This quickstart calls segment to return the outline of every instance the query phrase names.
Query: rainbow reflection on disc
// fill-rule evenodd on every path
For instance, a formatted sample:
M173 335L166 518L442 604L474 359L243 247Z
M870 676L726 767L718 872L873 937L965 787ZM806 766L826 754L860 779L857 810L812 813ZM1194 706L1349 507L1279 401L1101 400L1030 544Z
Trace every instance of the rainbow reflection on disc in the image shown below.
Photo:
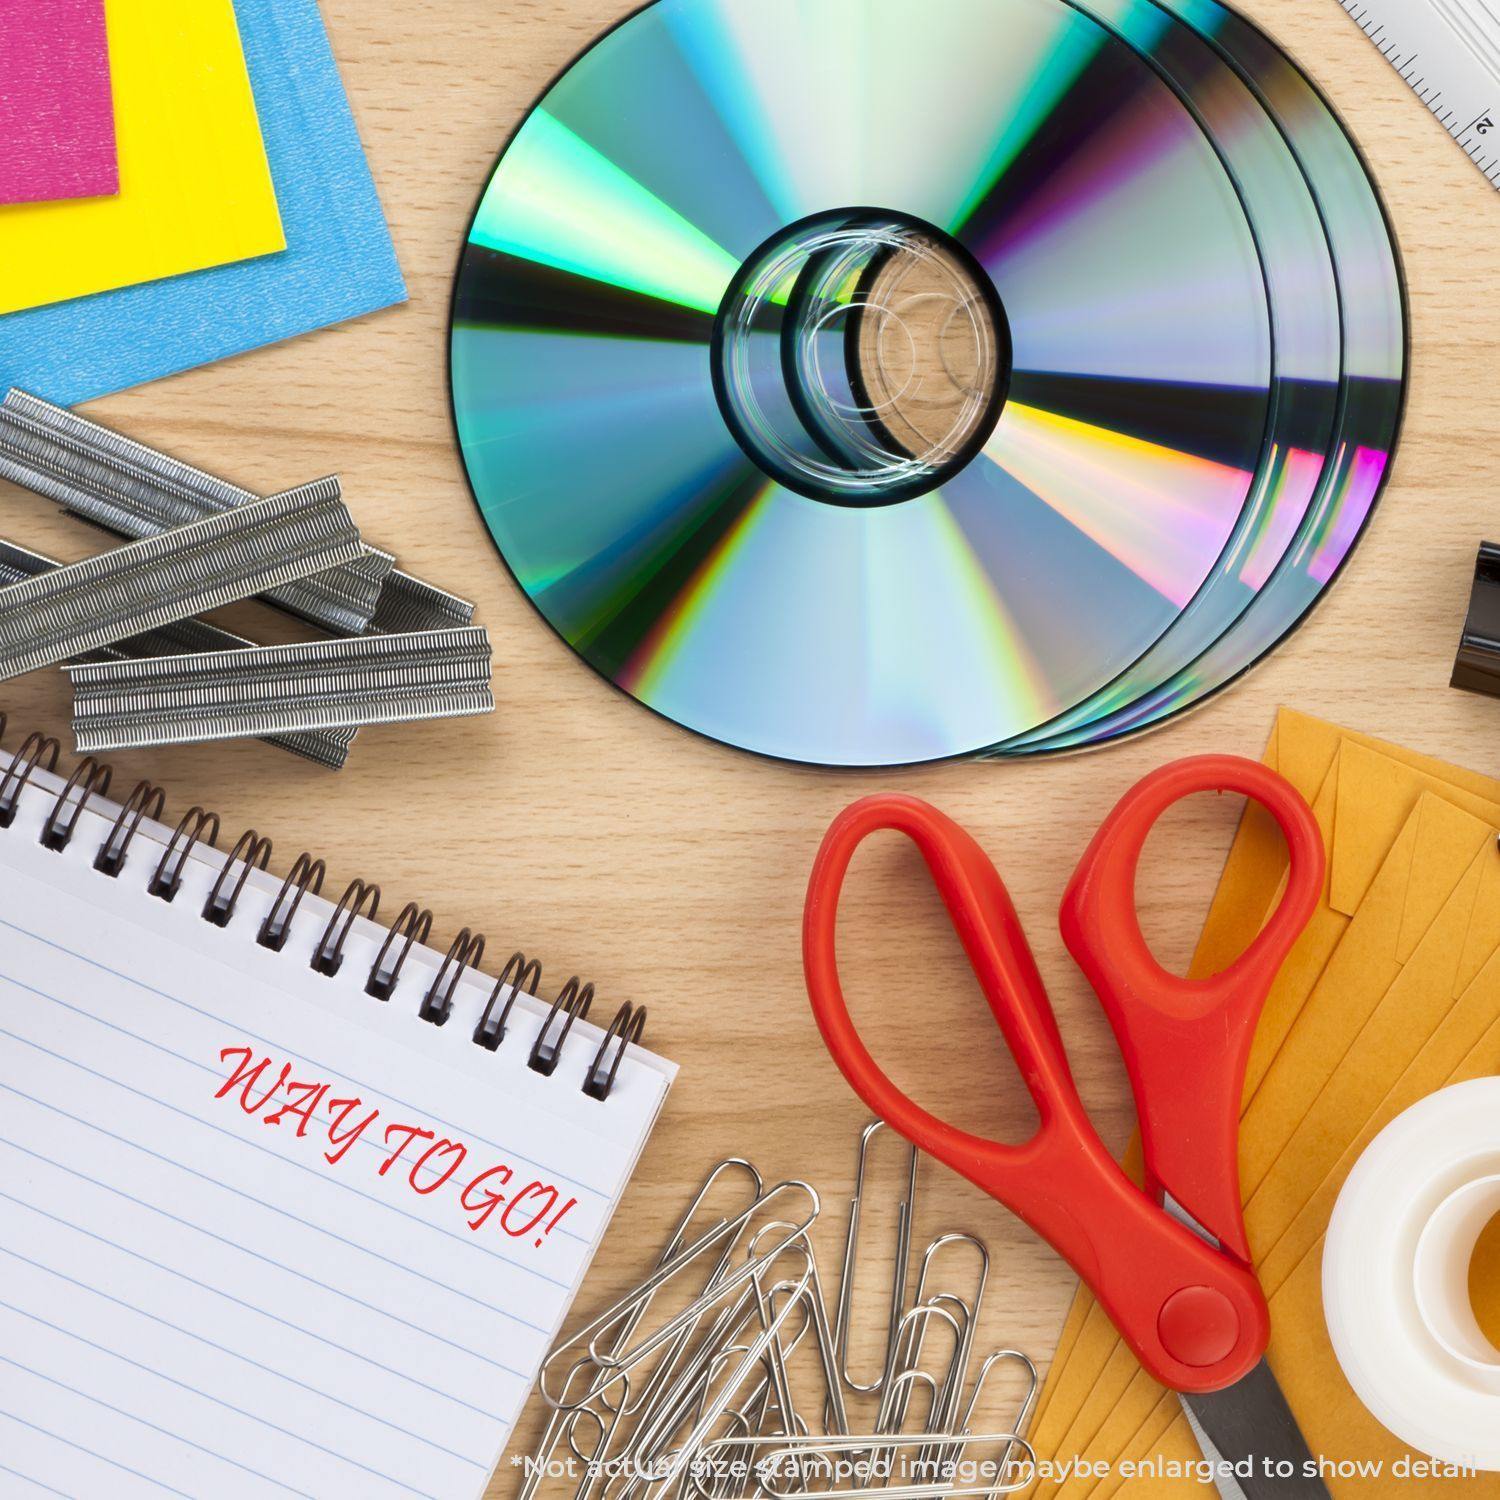
M1201 641L1198 653L1173 663L1157 651L1159 671L1149 674L1139 662L1096 716L1082 715L996 748L999 755L1027 754L1095 745L1158 726L1201 704L1265 658L1309 614L1347 563L1388 481L1404 409L1407 369L1406 312L1398 250L1374 184L1343 124L1305 75L1269 38L1218 0L1151 0L1151 5L1210 46L1254 94L1307 180L1325 231L1338 287L1343 371L1333 441L1299 522L1276 549L1275 565L1254 584L1253 596L1231 624ZM1116 9L1135 0L1085 0L1094 8Z
M585 661L643 703L701 734L767 755L822 764L890 765L980 753L1050 723L1105 689L1163 636L1246 537L1246 510L1269 461L1287 386L1275 360L1266 272L1239 184L1183 95L1126 36L1061 0L657 0L596 43L543 97L499 159L469 231L455 294L451 352L453 400L464 461L486 525L526 595Z

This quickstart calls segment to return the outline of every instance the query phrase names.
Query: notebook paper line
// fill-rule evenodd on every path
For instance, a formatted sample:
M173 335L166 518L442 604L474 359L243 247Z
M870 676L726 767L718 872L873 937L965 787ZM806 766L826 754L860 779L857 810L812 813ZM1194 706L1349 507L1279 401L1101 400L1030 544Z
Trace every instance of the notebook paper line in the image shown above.
M264 1200L212 1177L166 1155L152 1150L126 1136L64 1110L60 1107L0 1081L0 1090L88 1129L93 1130L129 1148L139 1151L168 1166L177 1168L201 1180L276 1214L291 1218L311 1229L407 1274L421 1276L415 1268L378 1252L368 1245L347 1237L295 1215L290 1215ZM546 1334L551 1331L516 1318L505 1309L492 1304L450 1285L445 1288L448 1292L489 1312L513 1321L521 1321L528 1329ZM0 1034L13 1035L0 1029Z
M413 1494L426 1495L423 1491L417 1490L339 1451L206 1392L139 1361L62 1326L38 1317L33 1313L0 1299L0 1307L63 1336L74 1340L156 1378L163 1380L247 1420L349 1465L375 1477L411 1490ZM487 1472L488 1464L413 1433L403 1433L468 1466ZM222 1454L214 1453L215 1457L224 1458Z
M112 1075L91 1068L34 1040L18 1036L15 1038L53 1058L193 1122L240 1145L268 1156L277 1162L311 1175L321 1184L332 1183L344 1188L365 1203L390 1211L409 1221L459 1243L471 1246L490 1259L564 1289L572 1285L569 1281L553 1277L538 1268L513 1259L474 1235L464 1236L435 1224L382 1199L363 1192L342 1178L323 1173L305 1163L248 1140L228 1129ZM0 970L0 982L8 983L73 1014L112 1030L164 1055L206 1073L215 1079L219 1076L211 1066L137 1034L122 1026ZM559 1228L558 1233L582 1242L583 1236ZM382 1148L374 1142L361 1139L357 1142L378 1151ZM103 1129L79 1117L67 1115L90 1128ZM428 1168L429 1175L436 1175L437 1168Z
M193 1496L162 1481L85 1446L8 1412L0 1411L0 1420L8 1420L65 1446L141 1480L183 1500L196 1500ZM66 1497L66 1500L76 1500L76 1497Z
M414 1323L374 1303L365 1301L342 1289L246 1247L149 1202L21 1145L1 1134L0 1144L101 1190L112 1194L217 1242L364 1309L376 1313L410 1330L424 1335L495 1368L524 1379L524 1372L472 1350L457 1342Z
M294 1488L223 1454L217 1453L206 1447L53 1377L17 1362L0 1351L0 1362L99 1407L182 1444L220 1462L225 1463L302 1500L319 1500L316 1496ZM436 1500L435 1496L424 1500Z
M436 1448L455 1457L464 1457L417 1432L412 1431L342 1399L331 1392L305 1382L230 1347L205 1337L147 1310L22 1254L10 1246L0 1243L0 1253L88 1293L107 1301L124 1310L246 1364L268 1375L328 1401L360 1417L384 1426L400 1435ZM481 1417L489 1418L492 1414L451 1394L448 1399ZM439 1395L448 1394L433 1387L423 1387Z
M140 980L66 944L53 940L0 916L0 926L33 939L42 944L202 1017L223 1025L223 1018L176 995ZM357 1087L374 1089L372 1085L363 1082L340 1069L303 1054L274 1040L240 1027L242 1034L269 1048L285 1052L312 1066L345 1078ZM438 1121L443 1125L533 1168L548 1171L553 1170L540 1161L449 1121ZM605 1189L559 1173L559 1180L570 1187L608 1201L609 1195ZM383 1090L374 1090L396 1104L423 1114L418 1106Z
M215 1496L217 1500L357 1494L367 1500L471 1500L493 1468L657 1113L674 1069L628 1042L612 1102L593 1099L582 1088L601 1031L577 1026L554 1079L525 1067L538 1031L556 1041L562 1024L532 993L521 998L497 1058L473 1049L467 1037L495 981L469 966L437 978L441 952L412 951L396 1004L378 1005L361 994L381 933L360 923L336 981L317 974L308 961L328 903L305 903L291 943L269 958L253 939L277 894L276 877L249 871L227 943L198 917L224 854L192 858L175 904L150 898L138 846L125 879L95 878L94 851L120 813L101 796L84 807L62 795L63 776L37 775L0 846L0 1403L19 1420L0 1422L0 1492L28 1493L32 1473L61 1494ZM422 993L458 981L450 1035L434 1036L415 1007ZM44 840L48 821L76 811L72 846L58 853Z
M60 1497L60 1500L74 1500L74 1498L44 1482L0 1462L0 1473L12 1475L35 1488Z
M224 1290L85 1228L0 1189L0 1199L37 1214L65 1229L77 1233L174 1277L324 1345L357 1361L368 1364L382 1372L449 1400L458 1400L440 1388L317 1333Z
M20 1038L33 1048L140 1098L200 1125L239 1144L315 1178L321 1184L332 1184L344 1189L364 1203L390 1211L400 1217L458 1243L472 1247L493 1261L521 1270L565 1289L572 1283L550 1277L542 1271L512 1259L474 1235L465 1236L442 1227L361 1190L342 1178L325 1174L306 1163L250 1141L217 1124L106 1073L95 1070L33 1040ZM102 1025L159 1052L218 1077L212 1067L167 1048L56 996L0 971L0 979L74 1014ZM558 1229L557 1233L583 1242L583 1236ZM374 1142L361 1142L379 1150Z

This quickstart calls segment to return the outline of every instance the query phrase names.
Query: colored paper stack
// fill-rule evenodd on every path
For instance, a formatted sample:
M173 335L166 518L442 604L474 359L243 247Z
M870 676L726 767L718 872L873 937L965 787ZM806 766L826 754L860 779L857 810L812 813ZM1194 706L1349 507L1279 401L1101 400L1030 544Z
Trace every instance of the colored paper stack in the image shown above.
M30 0L0 7L0 262L0 389L17 384L68 405L401 301L406 290L315 0Z
M1269 1360L1313 1452L1329 1461L1325 1481L1335 1498L1368 1492L1372 1472L1402 1481L1404 1494L1493 1493L1494 1476L1454 1475L1406 1448L1362 1405L1344 1377L1331 1345L1322 1309L1322 1243L1338 1192L1355 1161L1382 1127L1419 1100L1457 1081L1500 1072L1500 782L1283 710L1264 759L1296 785L1314 807L1330 857L1321 906L1278 977L1263 1014L1247 1074L1241 1124L1241 1184L1253 1257L1273 1315ZM1145 1375L1086 1290L1080 1289L1063 1332L1031 1437L1045 1471L1034 1494L1099 1499L1117 1493L1213 1492L1180 1402ZM1242 951L1278 900L1286 863L1284 843L1269 816L1252 806L1241 825L1194 961L1193 974L1215 973ZM1481 1240L1470 1275L1475 1314L1492 1340L1500 1339L1500 1225L1498 1220Z

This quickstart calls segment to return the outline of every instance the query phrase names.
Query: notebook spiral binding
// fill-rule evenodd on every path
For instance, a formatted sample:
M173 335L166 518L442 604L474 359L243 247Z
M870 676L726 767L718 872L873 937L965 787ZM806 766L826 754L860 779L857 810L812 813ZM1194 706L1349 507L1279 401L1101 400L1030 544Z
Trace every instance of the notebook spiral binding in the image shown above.
M112 766L88 755L78 762L42 823L41 843L56 852L68 848L89 800L109 793ZM409 901L391 924L364 983L366 994L386 1003L396 996L407 956L431 934L433 912ZM503 966L472 1035L472 1043L494 1052L501 1047L517 996L541 993L542 969L539 961L516 951ZM147 894L170 902L178 893L186 863L197 843L216 848L222 825L216 813L196 805L182 815L146 883ZM326 862L303 851L292 864L255 936L259 945L279 952L286 946L304 896L321 894ZM357 916L374 921L380 907L381 887L357 878L349 883L320 935L309 963L314 971L330 978L341 971L347 939ZM573 1025L588 1016L596 988L574 975L559 990L527 1059L529 1068L548 1077L555 1072ZM229 925L251 870L267 870L273 843L250 828L234 844L200 914L202 919L221 927ZM162 818L167 793L145 779L134 786L93 858L94 869L114 879L124 871L129 848L144 820ZM615 1011L585 1076L581 1091L598 1101L608 1099L627 1051L643 1037L647 1009L626 1001ZM439 1027L449 1021L458 984L468 970L478 968L485 950L485 935L464 928L456 935L416 1010L419 1018ZM61 751L58 739L33 731L23 742L0 779L0 830L12 827L23 790L37 769L55 772ZM0 739L8 726L5 714L0 712Z

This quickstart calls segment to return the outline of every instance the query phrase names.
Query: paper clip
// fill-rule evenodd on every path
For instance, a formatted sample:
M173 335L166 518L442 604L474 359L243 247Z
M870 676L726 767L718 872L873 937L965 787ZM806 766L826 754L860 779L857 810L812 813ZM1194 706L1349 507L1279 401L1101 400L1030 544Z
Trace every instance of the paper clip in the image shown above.
M665 1467L665 1471L646 1492L650 1500L658 1500L672 1489L704 1444L707 1435L729 1405L743 1380L777 1338L780 1329L809 1285L812 1273L812 1255L806 1240L791 1240L771 1253L770 1259L759 1263L752 1259L749 1275L755 1287L755 1301L764 1314L766 1309L759 1274L783 1254L801 1254L806 1262L801 1275L791 1286L791 1294L781 1309L763 1320L762 1332L748 1345L724 1383L723 1388L703 1410L703 1414Z
M661 1268L679 1252L693 1220L720 1181L737 1172L743 1172L752 1184L751 1203L760 1198L763 1188L761 1176L752 1164L742 1158L726 1158L713 1166L679 1218L657 1259L656 1268ZM673 1352L668 1352L634 1402L629 1397L629 1381L624 1382L625 1392L618 1407L611 1407L605 1391L591 1389L585 1400L592 1400L597 1395L601 1406L620 1415L629 1415L651 1399L654 1387L670 1373ZM647 1312L654 1298L653 1294L638 1299L612 1332L611 1357L623 1347ZM563 1389L569 1389L580 1371L598 1367L586 1352L569 1373ZM727 1263L733 1251L733 1240L726 1244L719 1263L710 1274L711 1281ZM554 1421L549 1421L543 1442L553 1441Z
M644 1470L670 1451L674 1439L685 1423L694 1425L702 1419L710 1390L731 1359L739 1358L749 1346L738 1342L741 1334L757 1313L757 1301L753 1287L747 1287L730 1307L721 1312L692 1356L679 1368L657 1398L643 1407L644 1413L625 1454Z
M623 1493L631 1494L659 1470L661 1462L675 1453L673 1442L685 1423L697 1429L708 1413L709 1394L731 1360L741 1358L751 1346L736 1341L758 1311L764 1312L764 1300L758 1296L755 1277L728 1308L721 1311L686 1362L680 1358L685 1342L680 1339L663 1363L673 1365L672 1378L663 1382L656 1373L652 1383L662 1388L655 1401L642 1401L642 1419L618 1457L635 1468L635 1477ZM732 1424L744 1425L743 1418L725 1404L712 1421L728 1416ZM769 1393L771 1378L768 1372L761 1384ZM736 1394L732 1384L727 1395Z
M988 1381L991 1371L1008 1362L1017 1363L1024 1372L1025 1380L1024 1392L1013 1425L1013 1431L1023 1439L1027 1431L1039 1392L1039 1376L1034 1362L1020 1350L1002 1349L991 1353L982 1361L969 1398L958 1424L960 1436L967 1436L972 1431L975 1412L981 1395ZM1012 1452L1008 1449L1002 1460L1002 1470L1009 1462Z
M79 659L103 661L248 648L254 643L199 619L188 618L96 650ZM357 731L343 728L264 737L267 743L331 769L342 769ZM0 539L0 587L51 572L63 565L54 560Z
M772 1372L768 1370L751 1386L738 1407L733 1407L724 1412L746 1433L761 1429L772 1409L779 1413L787 1426L806 1428L806 1423L793 1411L788 1418L787 1409L776 1395ZM798 1305L807 1309L801 1325L788 1340L780 1341L780 1357L783 1367L809 1332L815 1328L817 1319L809 1304L814 1298L804 1295ZM770 1294L773 1300L784 1288L772 1288Z
M877 1393L882 1387L905 1306L905 1290L909 1272L919 1156L916 1146L910 1144L905 1193L898 1205L895 1260L892 1275L885 1364L872 1382L862 1383L850 1372L848 1349L861 1216L871 1140L887 1126L877 1119L866 1126L861 1134L858 1148L854 1194L851 1198L834 1329L840 1374L851 1390L865 1394Z
M840 1433L848 1431L848 1421L839 1375L835 1342L829 1319L815 1252L805 1233L801 1242L809 1263L808 1323L813 1329L826 1386L825 1405L825 1426L830 1432ZM777 1404L786 1425L795 1429L798 1419L791 1397L784 1356L779 1344L773 1343L768 1361L769 1372L774 1383ZM783 1222L773 1222L760 1229L749 1244L752 1256L760 1239L766 1234L794 1227Z
M763 1196L764 1186L760 1173L750 1162L741 1158L727 1158L714 1165L680 1218L656 1262L656 1269L664 1267L683 1247L693 1220L720 1181L733 1173L743 1172L751 1183L751 1208ZM636 1407L650 1403L660 1385L668 1379L691 1331L689 1326L677 1336L676 1346L668 1349L639 1394ZM629 1315L620 1324L611 1353L616 1355L632 1334L652 1302L654 1296L648 1296L636 1302ZM732 1236L725 1241L718 1260L709 1272L706 1283L711 1286L729 1265L738 1236ZM626 1406L627 1413L637 1408ZM601 1404L609 1405L601 1395ZM721 1218L717 1225L727 1222Z
M940 1306L930 1303L913 1306L901 1318L882 1380L882 1399L875 1426L878 1432L898 1431L904 1421L909 1381L903 1388L902 1379L918 1369L928 1324L935 1321L946 1324L953 1332L954 1364L960 1356L964 1338L964 1326L955 1314ZM935 1409L931 1414L935 1422L939 1414Z
M722 1303L815 1222L821 1208L818 1192L809 1184L794 1180L777 1184L738 1215L719 1224L683 1248L628 1295L562 1343L555 1346L542 1365L537 1387L549 1405L563 1409L576 1408L609 1387L682 1329ZM714 1281L709 1288L647 1338L623 1352L615 1348L608 1355L599 1349L600 1336L631 1313L639 1300L653 1298L656 1292L706 1252L738 1233L759 1213L784 1195L801 1192L811 1203L807 1215L771 1247ZM567 1399L568 1387L555 1394L547 1386L552 1366L568 1354L584 1349L604 1371L603 1377L582 1398Z
M10 585L0 593L0 679L59 662L342 564L360 554L359 534L334 485L320 481L301 489L248 504Z
M531 1500L546 1476L546 1472L561 1441L567 1436L571 1447L571 1425L585 1412L591 1412L591 1408L581 1407L574 1410L550 1409L547 1423L539 1443L524 1463L522 1484L515 1500ZM586 1355L579 1364L588 1363Z
M967 1434L972 1428L974 1415L981 1394L988 1381L991 1371L1003 1363L1012 1362L1019 1364L1026 1374L1026 1387L1013 1429L1024 1437L1039 1390L1039 1376L1034 1362L1023 1352L1013 1349L995 1350L984 1358L976 1375L970 1397L964 1408L959 1425L961 1433Z
M532 1500L545 1479L558 1447L566 1439L569 1449L585 1468L584 1478L577 1491L580 1500L591 1491L619 1424L621 1412L611 1410L609 1420L586 1406L572 1411L552 1410L540 1444L523 1465L523 1480L515 1500ZM586 1454L577 1447L576 1428L579 1421L586 1418L598 1424L600 1437L592 1454Z
M934 1426L951 1426L956 1416L977 1330L990 1268L989 1254L985 1246L972 1233L950 1232L936 1237L924 1250L915 1293L916 1305L941 1305L945 1302L959 1309L960 1335L949 1377L945 1383L940 1409L935 1415ZM928 1283L934 1261L949 1247L968 1247L978 1259L972 1301L955 1293L929 1293ZM920 1357L920 1331L913 1362Z
M924 1249L912 1306L905 1306L906 1273L898 1281L900 1304L868 1405L879 1409L851 1436L845 1364L810 1238L819 1200L808 1183L784 1182L765 1192L753 1165L733 1157L713 1168L683 1212L645 1281L553 1350L544 1363L539 1387L553 1409L535 1466L563 1442L585 1469L574 1500L808 1500L819 1494L846 1500L948 1500L949 1496L999 1497L1035 1481L1035 1460L1025 1435L1038 1393L1035 1366L1015 1349L987 1354L968 1383L989 1274L989 1253L975 1236L940 1234ZM1024 1373L1012 1430L975 1434L976 1414L984 1391L1010 1362ZM729 1217L713 1211L710 1191L742 1171L756 1197ZM909 1271L915 1181L909 1172L897 1238L898 1258ZM952 1286L941 1272L954 1253L972 1257L973 1275ZM812 1200L806 1213L780 1218L772 1212L792 1190ZM872 1129L861 1137L855 1199L863 1194ZM969 1455L996 1446L1000 1462L973 1467L980 1476L971 1486ZM857 1205L843 1261L851 1273L859 1254ZM669 1317L657 1308L662 1295L671 1297ZM932 1333L948 1330L941 1353Z
M255 502L261 497L14 387L0 406L0 475L63 505L67 510L123 539L139 540ZM266 586L267 601L308 622L339 633L360 633L369 626L394 561L390 555L362 545L349 561L321 573ZM337 489L337 478L317 482Z
M444 631L356 637L180 656L73 665L67 669L74 689L74 730L79 749L110 750L492 713L491 644L482 626Z

